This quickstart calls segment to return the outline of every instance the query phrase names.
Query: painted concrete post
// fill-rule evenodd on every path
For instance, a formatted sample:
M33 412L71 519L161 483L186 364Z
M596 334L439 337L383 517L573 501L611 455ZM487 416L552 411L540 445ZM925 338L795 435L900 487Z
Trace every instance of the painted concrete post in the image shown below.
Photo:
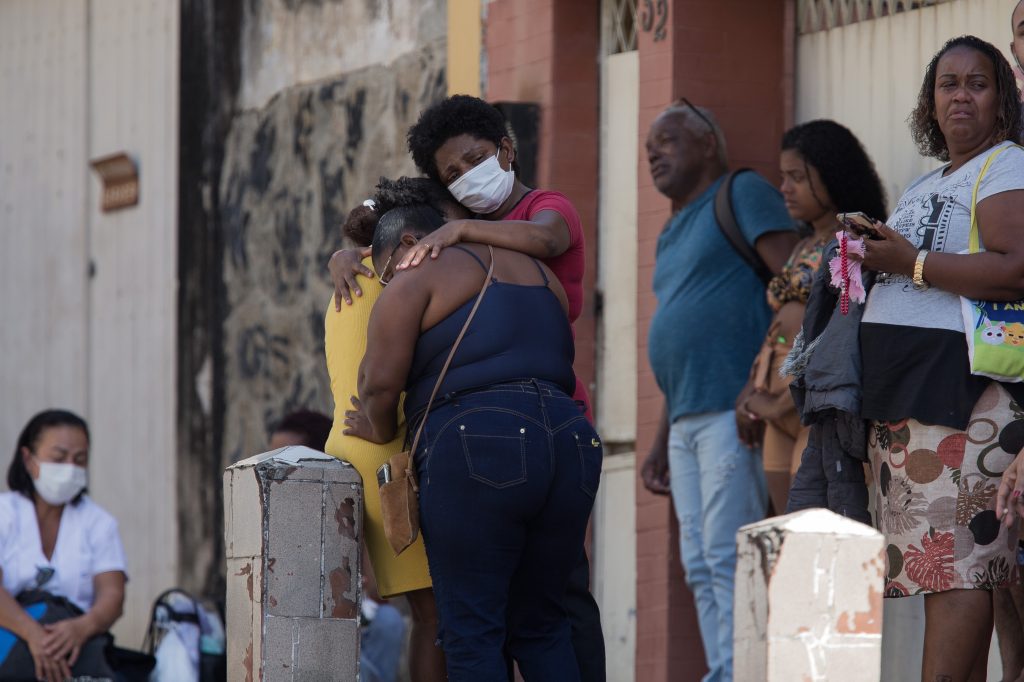
M227 641L228 679L232 682L280 681L355 680L358 675L360 574L360 541L363 498L361 478L351 465L304 447L287 447L243 460L227 468L224 475L225 541L227 560Z
M822 509L813 509L773 518L743 527L737 535L738 551L735 602L734 665L735 679L750 682L823 682L834 680L849 682L879 682L881 670L882 625L882 597L884 570L883 537L877 530Z

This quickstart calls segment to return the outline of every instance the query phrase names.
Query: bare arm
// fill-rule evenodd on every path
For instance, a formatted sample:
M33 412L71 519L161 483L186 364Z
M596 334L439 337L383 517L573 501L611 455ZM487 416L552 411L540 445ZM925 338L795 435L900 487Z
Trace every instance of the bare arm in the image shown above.
M91 638L108 631L123 611L125 576L122 571L108 571L94 576L93 581L95 595L92 607L83 615L44 626L46 634L42 645L47 655L59 660L66 660L69 665L75 665L82 646Z
M13 633L22 639L28 641L34 636L43 632L42 626L38 624L4 588L0 586L0 627ZM2 572L0 572L0 578L2 578Z
M93 580L95 596L92 608L82 616L86 621L89 627L89 637L107 632L122 615L125 595L125 574L120 571L109 571L95 575Z
M569 228L561 214L552 210L539 211L530 221L496 221L469 219L452 221L422 239L404 256L396 269L400 270L418 265L425 257L437 258L442 249L460 242L474 242L512 250L538 258L552 258L560 255L568 249L571 243Z
M11 632L26 642L34 662L36 677L47 682L60 682L71 677L70 666L66 660L54 658L44 651L44 642L47 634L43 626L33 619L4 588L0 586L0 627ZM2 579L2 571L0 571L0 579Z
M1024 451L1021 451L1007 468L1002 475L996 498L996 516L1008 527L1012 527L1015 521L1020 518L1024 509L1024 469Z
M666 402L663 408L657 432L648 454L641 469L641 476L644 486L652 493L664 495L670 493L670 481L668 459L668 444L669 430L668 407Z
M424 285L422 277L405 276L394 279L373 306L367 333L367 350L360 367L358 387L359 397L356 409L362 413L368 423L364 426L348 420L357 420L359 415L346 413L346 432L377 443L386 443L394 439L398 424L398 404L407 379L420 329L421 321L430 299L430 288Z
M952 293L970 298L998 301L1012 301L1024 297L1024 241L1021 237L1021 217L1024 213L1024 190L1013 190L994 195L979 203L976 210L982 243L987 250L977 254L929 253L924 264L924 279L931 285ZM884 224L876 223L881 240L867 242L864 265L874 270L912 276L918 251L909 241Z
M776 275L780 274L799 240L799 236L794 231L783 230L763 234L755 241L755 248L758 254L772 273Z

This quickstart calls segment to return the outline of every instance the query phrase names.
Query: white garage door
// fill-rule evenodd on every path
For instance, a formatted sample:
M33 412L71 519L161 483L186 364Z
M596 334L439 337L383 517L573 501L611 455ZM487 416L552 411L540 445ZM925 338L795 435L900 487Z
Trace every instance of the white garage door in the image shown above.
M177 580L176 429L178 66L179 5L165 0L0 0L0 320L0 463L5 472L20 429L34 413L52 406L80 412L92 429L91 495L118 519L129 562L130 579L125 613L114 632L125 645L140 646L153 597ZM89 160L123 151L134 158L140 169L140 204L111 214L99 211L100 182L90 171Z

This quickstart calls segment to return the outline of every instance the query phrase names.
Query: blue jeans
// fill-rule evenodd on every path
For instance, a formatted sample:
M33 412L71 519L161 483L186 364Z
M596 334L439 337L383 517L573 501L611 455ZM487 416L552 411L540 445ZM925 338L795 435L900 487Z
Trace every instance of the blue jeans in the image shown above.
M694 597L704 650L709 671L703 678L703 682L732 682L733 599L736 562L736 532L742 526L765 518L768 496L760 453L744 447L738 439L733 411L684 416L671 425L669 440L669 459L672 497L678 521L681 557L687 583Z
M580 556L570 576L566 594L565 603L571 626L572 644L580 671L581 682L606 682L606 665L605 646L601 622L600 610L590 590L590 579L591 573L589 559L585 550L581 547Z
M586 529L600 477L603 451L597 435L573 400L552 384L531 381L496 385L456 397L431 411L415 461L419 477L420 520L440 619L440 638L445 652L449 681L495 682L509 680L504 647L517 662L526 681L578 682L580 675L571 641L564 600L570 575L579 562Z
M405 635L406 625L400 612L395 607L385 603L380 604L372 620L361 632L359 682L396 682L399 678L398 672Z

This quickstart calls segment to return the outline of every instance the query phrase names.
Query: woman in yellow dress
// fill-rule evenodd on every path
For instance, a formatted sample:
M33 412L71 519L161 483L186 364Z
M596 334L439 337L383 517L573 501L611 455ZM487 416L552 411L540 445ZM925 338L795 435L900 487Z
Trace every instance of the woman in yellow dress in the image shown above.
M369 257L363 261L365 278L353 287L351 305L342 305L332 297L325 318L325 353L335 405L333 426L325 448L326 453L349 462L357 469L364 482L364 527L365 547L371 562L381 596L387 598L404 595L409 603L413 618L409 662L413 682L444 680L446 676L443 652L435 643L437 632L437 615L422 537L399 556L395 556L384 535L376 469L404 447L406 431L401 407L399 431L390 443L379 445L344 433L345 412L350 409L352 396L357 395L358 370L366 349L367 328L372 308L383 289L374 275ZM426 178L403 178L393 181L382 178L371 205L359 206L350 213L343 229L344 233L361 248L370 245L379 216L396 206L429 203L451 220L468 217L466 210L452 199L442 186Z

